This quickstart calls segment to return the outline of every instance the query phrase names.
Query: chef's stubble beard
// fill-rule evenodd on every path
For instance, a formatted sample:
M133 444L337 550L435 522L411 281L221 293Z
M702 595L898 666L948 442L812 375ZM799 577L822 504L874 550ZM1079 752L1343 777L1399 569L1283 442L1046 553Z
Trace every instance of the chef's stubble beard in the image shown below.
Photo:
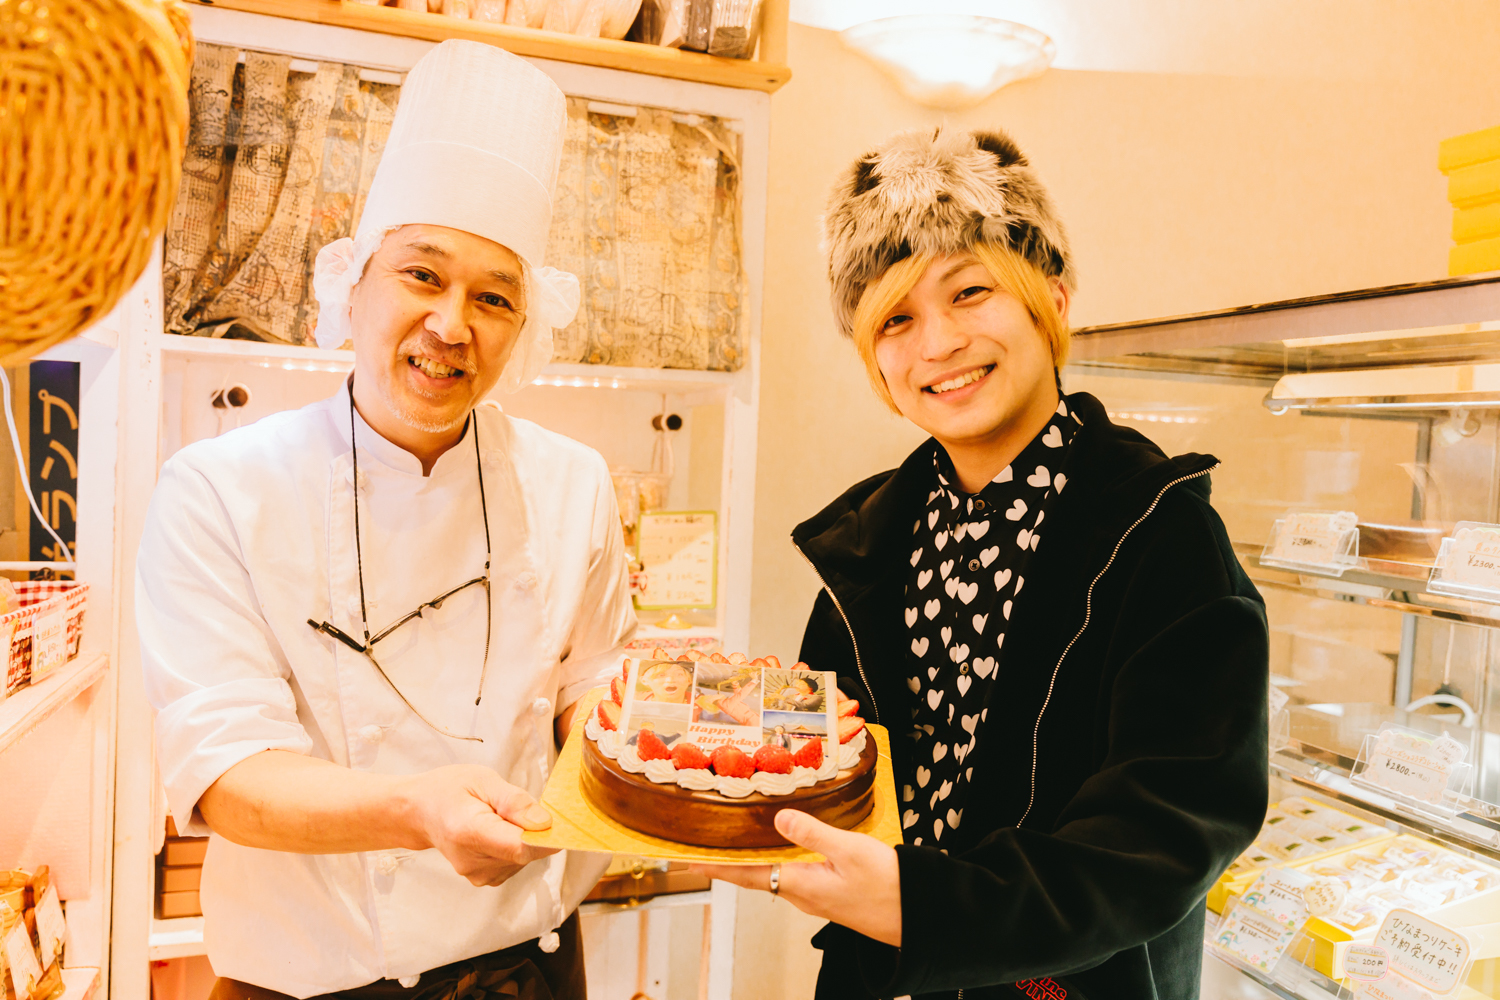
M403 400L398 399L390 381L380 380L378 384L378 390L389 410L403 423L409 427L423 433L438 434L449 432L461 426L467 419L473 408L473 401L452 419L447 421L425 420L407 406ZM472 378L474 373L469 373Z

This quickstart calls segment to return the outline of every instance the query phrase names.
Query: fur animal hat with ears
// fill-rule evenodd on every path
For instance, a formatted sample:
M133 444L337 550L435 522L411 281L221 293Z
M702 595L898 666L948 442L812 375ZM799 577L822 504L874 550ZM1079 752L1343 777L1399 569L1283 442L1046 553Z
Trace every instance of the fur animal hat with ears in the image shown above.
M851 336L855 310L867 287L898 261L914 255L958 253L983 240L1011 248L1048 276L1058 278L1071 290L1076 288L1076 277L1065 231L1045 190L1014 141L1002 131L969 131L943 128L898 133L858 159L834 186L824 221L824 248L828 255L834 312L844 336Z

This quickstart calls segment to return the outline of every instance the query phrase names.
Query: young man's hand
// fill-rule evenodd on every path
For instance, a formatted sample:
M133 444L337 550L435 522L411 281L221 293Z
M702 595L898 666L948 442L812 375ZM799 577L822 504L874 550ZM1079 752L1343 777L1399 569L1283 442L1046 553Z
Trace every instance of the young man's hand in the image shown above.
M775 816L775 828L791 842L823 855L827 859L820 863L791 863L780 866L779 895L809 914L830 920L875 940L900 947L902 932L899 865L895 850L872 837L832 827L803 812L787 809ZM689 867L697 873L752 889L769 891L771 866L695 864Z
M475 885L498 886L531 862L557 852L553 849L532 847L521 842L521 831L549 829L552 821L549 813L521 789L502 780L494 771L478 765L452 765L411 777L407 795L413 812L412 820L427 846L439 850L457 872Z

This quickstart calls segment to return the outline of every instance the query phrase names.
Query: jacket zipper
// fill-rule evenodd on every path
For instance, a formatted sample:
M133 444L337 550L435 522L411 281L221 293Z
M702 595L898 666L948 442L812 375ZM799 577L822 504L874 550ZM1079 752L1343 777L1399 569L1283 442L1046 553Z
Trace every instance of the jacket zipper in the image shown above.
M878 708L872 688L865 674L855 635L850 622L839 600L822 576L813 562L794 541L794 546L817 576L824 590L828 593L846 626L850 636L856 662L857 671L870 699L877 725L880 720Z
M1210 474L1219 467L1219 462L1209 468L1175 479L1162 488L1142 515L1121 535L1105 565L1092 580L1086 593L1085 617L1083 623L1065 648L1055 666L1043 705L1038 715L1033 734L1033 758L1031 772L1030 795L1027 807L1016 824L1017 829L1024 823L1034 805L1039 751L1039 734L1042 718L1049 705L1061 667L1066 657L1088 626L1092 610L1092 596L1096 585L1112 565L1127 538L1154 510L1167 491L1178 484ZM958 999L962 1000L962 990Z

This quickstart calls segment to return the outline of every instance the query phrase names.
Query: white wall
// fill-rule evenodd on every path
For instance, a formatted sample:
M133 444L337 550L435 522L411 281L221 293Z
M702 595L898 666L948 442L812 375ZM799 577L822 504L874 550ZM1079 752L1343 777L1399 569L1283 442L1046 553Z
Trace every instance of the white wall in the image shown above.
M946 117L957 126L1001 126L1013 133L1048 185L1070 229L1081 280L1072 315L1076 326L1143 318L1445 275L1450 213L1435 156L1440 138L1500 123L1500 4L1467 2L1257 3L1209 5L1133 0L1129 8L1151 17L1123 41L1115 65L1189 67L1194 72L1055 71L1002 91L977 109ZM794 656L817 581L788 540L789 531L856 481L898 463L922 438L919 431L883 410L869 391L854 353L834 331L819 245L819 216L831 181L854 157L896 129L935 125L946 116L908 102L875 69L845 50L832 32L793 25L789 36L793 80L772 99L772 140L752 629L754 652ZM744 894L740 909L736 997L810 997L819 955L805 943L819 923L762 894ZM1233 16L1209 24L1185 10L1232 6ZM1093 52L1106 51L1100 30L1092 30ZM1063 8L1086 12L1092 5L1076 0Z

